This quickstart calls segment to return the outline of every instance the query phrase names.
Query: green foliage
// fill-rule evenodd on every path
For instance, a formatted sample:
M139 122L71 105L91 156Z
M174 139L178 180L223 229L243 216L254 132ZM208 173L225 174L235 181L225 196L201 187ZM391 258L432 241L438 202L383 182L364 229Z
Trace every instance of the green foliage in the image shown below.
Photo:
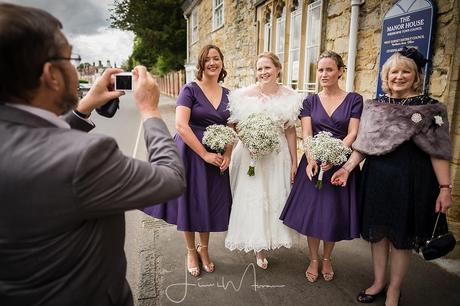
M140 63L161 74L182 68L186 54L186 24L181 7L183 1L179 0L115 0L114 7L111 11L110 21L112 27L134 32L136 37L132 54L126 64L130 68Z

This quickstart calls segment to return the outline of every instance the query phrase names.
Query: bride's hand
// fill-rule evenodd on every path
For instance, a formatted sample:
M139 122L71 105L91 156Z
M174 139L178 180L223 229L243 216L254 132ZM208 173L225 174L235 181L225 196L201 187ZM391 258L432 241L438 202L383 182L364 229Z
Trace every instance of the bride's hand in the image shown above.
M221 166L223 159L222 155L214 153L208 152L206 152L203 157L202 157L204 161L208 163L216 166L219 167Z
M312 177L316 175L318 171L318 166L316 162L317 161L309 161L307 165L306 170L307 177L308 177L311 182L312 178Z

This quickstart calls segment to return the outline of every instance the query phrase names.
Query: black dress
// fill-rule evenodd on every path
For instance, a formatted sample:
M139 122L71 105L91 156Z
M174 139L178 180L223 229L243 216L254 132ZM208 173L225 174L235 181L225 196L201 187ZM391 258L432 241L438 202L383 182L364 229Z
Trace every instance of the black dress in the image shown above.
M384 155L376 156L367 156L362 170L362 178L360 186L361 235L366 241L377 242L385 237L398 249L417 249L427 241L431 236L436 218L435 207L436 200L439 193L439 185L429 155L420 149L411 139L400 145L393 151ZM379 98L378 102L410 105L418 105L438 103L439 102L427 96L418 96L413 98L403 99L394 99L386 97ZM437 230L445 231L447 227L445 214L441 214Z

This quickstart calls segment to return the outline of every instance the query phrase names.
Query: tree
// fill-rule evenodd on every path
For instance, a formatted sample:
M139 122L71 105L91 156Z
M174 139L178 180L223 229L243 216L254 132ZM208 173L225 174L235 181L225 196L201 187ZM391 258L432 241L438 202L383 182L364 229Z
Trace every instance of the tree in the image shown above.
M120 29L134 32L136 36L133 51L127 64L133 66L137 63L141 63L158 74L163 74L173 70L182 69L186 55L186 24L181 7L182 0L115 0L114 7L111 11L110 21L112 27Z

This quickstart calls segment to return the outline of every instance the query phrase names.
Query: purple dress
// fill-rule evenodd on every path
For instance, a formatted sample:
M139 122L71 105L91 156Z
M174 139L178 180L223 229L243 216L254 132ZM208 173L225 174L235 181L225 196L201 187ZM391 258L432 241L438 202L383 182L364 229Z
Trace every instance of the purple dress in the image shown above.
M346 187L338 187L331 184L330 179L332 175L340 166L334 166L323 174L323 186L320 190L315 187L317 175L310 182L305 171L307 163L305 155L303 155L289 196L280 218L284 224L302 234L327 241L333 241L348 240L359 237L359 229L357 199L357 170L352 171L349 176ZM363 106L363 97L356 93L348 93L343 101L332 114L330 118L321 103L318 95L310 95L303 101L303 107L300 117L311 117L313 131L314 135L322 131L327 131L332 133L334 137L341 139L346 137L350 118L360 118Z
M221 175L218 167L207 163L189 147L185 144L182 138L177 133L174 138L183 161L186 172L187 188L184 194L178 198L165 203L144 208L144 212L154 217L162 219L171 224L176 224L179 231L204 232L212 232L227 231L232 200L230 188L228 169ZM191 109L189 124L193 132L200 142L207 126L214 124L226 125L229 114L227 107L229 90L224 87L220 104L216 109L206 97L201 89L194 81L183 86L176 102L177 106L184 106Z

